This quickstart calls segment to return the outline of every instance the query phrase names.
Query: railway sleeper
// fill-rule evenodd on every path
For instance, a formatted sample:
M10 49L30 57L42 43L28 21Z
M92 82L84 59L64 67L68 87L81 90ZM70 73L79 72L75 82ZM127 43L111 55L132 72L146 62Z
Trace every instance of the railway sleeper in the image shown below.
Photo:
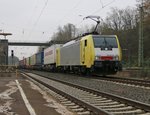
M98 98L96 99L94 98L95 101L99 101L108 100L105 98ZM84 98L81 99L89 101L92 100L93 102L93 97L91 98L92 97L86 98L82 97Z
M75 112L80 112L86 110L83 108L75 108L71 110Z
M78 115L91 115L90 111L84 111L82 112L77 112Z
M126 107L126 105L124 104L119 104L115 105L107 105L109 106L106 105L102 106L104 105L100 106L98 106L104 109L107 108L113 108L122 107Z
M117 114L119 115L122 114L122 115L125 114L130 114L128 115L135 114L140 114L144 112L140 109L136 109L136 110L123 111L118 111L112 112L110 113L118 115Z
M100 100L102 101L98 100L94 100L98 103L103 103L114 102L113 100Z
M150 115L150 113L141 113L143 114L138 114L141 115Z
M73 102L70 101L64 101L60 103L64 104L68 104Z
M63 105L67 106L75 106L77 104L73 103L67 103Z
M107 103L111 103L115 101L109 100L100 100L102 101L98 100L88 100L85 102L88 102L92 104L97 104L95 103L99 104L104 103L102 104Z
M116 105L120 103L117 102L112 102L108 103L98 103L92 104L96 106L109 105L107 106L112 105Z
M81 107L78 105L74 105L76 106L69 106L70 109L73 109Z
M65 98L58 98L60 102L65 102L69 100Z
M125 106L127 107L123 107L117 108L119 107L115 108L105 108L107 109L103 108L101 108L107 111L120 111L131 110L135 109L131 106Z

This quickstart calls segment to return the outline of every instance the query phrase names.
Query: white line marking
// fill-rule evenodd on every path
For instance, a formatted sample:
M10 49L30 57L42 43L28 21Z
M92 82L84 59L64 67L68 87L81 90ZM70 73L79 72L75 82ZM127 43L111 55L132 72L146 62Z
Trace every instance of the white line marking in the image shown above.
M28 100L21 86L20 85L19 81L17 80L15 80L20 92L26 107L27 107L28 111L29 111L30 115L36 115L35 111L34 110Z

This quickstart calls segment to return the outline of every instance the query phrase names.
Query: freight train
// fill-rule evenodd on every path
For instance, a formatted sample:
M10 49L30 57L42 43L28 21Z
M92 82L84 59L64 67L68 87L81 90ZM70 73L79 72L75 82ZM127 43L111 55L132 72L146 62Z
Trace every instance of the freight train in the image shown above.
M22 68L35 69L46 70L54 72L58 71L65 72L70 72L86 74L95 73L101 74L103 75L114 74L118 71L122 70L122 66L121 62L122 58L122 54L120 44L118 39L116 35L99 35L96 31L97 27L100 22L100 17L98 16L88 16L83 19L87 19L89 18L97 22L97 24L93 32L85 34L64 44L54 44L47 48L42 51L35 54L30 57L20 60L19 66Z
M32 57L25 58L22 60L20 60L19 66L23 68L34 69L47 70L55 72L57 71L81 73L85 74L92 73L98 73L104 75L110 74L114 74L122 69L122 63L121 65L122 55L121 48L119 42L119 41L116 35L108 35L88 34L90 35L85 35L83 36L68 42L64 44L54 44L51 46L45 49L41 52L39 52L31 56Z

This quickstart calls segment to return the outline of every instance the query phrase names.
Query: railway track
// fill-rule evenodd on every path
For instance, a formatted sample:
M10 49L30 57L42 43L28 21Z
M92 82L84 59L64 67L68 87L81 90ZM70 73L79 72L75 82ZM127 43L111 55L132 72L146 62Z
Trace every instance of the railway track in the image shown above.
M104 76L96 75L92 75L87 78L89 79L94 79L99 80L108 81L118 84L126 85L130 86L143 88L148 89L150 89L150 81L149 80L145 81L147 80L134 79L128 78L124 78L112 76ZM84 76L77 76L80 77L86 77ZM67 74L66 72L65 74Z
M109 81L117 83L119 83L127 85L131 85L137 87L141 87L150 89L150 81L136 79L126 78L116 77L112 76L114 77L110 76L104 76L106 77L95 75L95 79Z
M27 76L29 76L33 79L54 91L56 96L62 103L70 108L78 114L84 115L85 113L86 115L91 114L110 115L123 114L127 114L129 115L134 114L145 115L150 115L150 105L135 101L129 99L114 95L102 92L92 89L78 85L62 81L54 79L48 78L34 74L30 73L23 73Z

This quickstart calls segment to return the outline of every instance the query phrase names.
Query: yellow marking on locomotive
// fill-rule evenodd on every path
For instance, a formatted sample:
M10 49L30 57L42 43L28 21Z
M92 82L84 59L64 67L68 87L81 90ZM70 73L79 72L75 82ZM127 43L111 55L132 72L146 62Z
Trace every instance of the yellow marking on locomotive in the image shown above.
M122 52L120 44L117 36L116 37L117 42L119 53L119 61L123 60L122 59Z
M56 67L60 66L60 48L57 48L56 51Z
M94 46L92 35L90 35L83 37L80 41L80 65L87 66L85 67L90 68L94 63L94 59L95 55Z

